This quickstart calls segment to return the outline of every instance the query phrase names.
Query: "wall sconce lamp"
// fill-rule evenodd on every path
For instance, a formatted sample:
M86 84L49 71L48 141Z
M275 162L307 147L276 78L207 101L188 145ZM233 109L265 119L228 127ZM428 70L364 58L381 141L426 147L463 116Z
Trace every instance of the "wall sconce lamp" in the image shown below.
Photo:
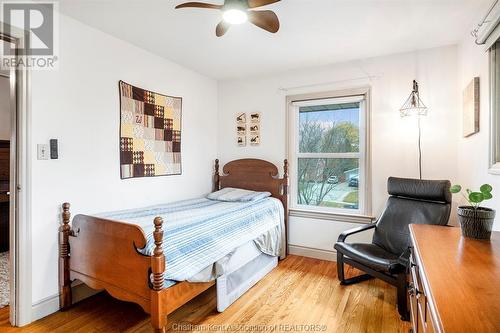
M419 176L422 180L422 160L421 137L421 133L420 116L426 116L428 109L421 99L420 99L417 81L413 80L413 87L412 91L407 99L403 105L400 109L400 113L401 117L412 116L418 116L418 143L419 161L418 159L419 167Z

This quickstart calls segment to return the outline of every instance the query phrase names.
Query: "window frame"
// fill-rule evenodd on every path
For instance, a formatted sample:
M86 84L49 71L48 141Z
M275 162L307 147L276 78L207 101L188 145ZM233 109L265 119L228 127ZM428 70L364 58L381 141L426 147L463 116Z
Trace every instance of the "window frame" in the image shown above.
M497 60L497 56L500 55L500 40L492 44L489 52L490 86L490 140L489 173L491 174L500 175L500 95L497 91L497 88L500 84L500 64Z
M336 215L340 217L352 216L371 219L371 167L370 122L371 104L369 87L362 87L353 89L330 91L286 96L287 114L287 129L286 137L288 158L290 162L290 209L291 213L300 212L301 216L309 213L311 216L319 214ZM360 108L360 152L351 153L300 153L298 147L298 129L299 107L303 105L315 103L333 99L338 99L340 103L347 102L352 102L354 98L361 103ZM302 205L298 204L297 174L298 158L316 158L355 158L359 160L359 175L360 187L358 187L359 195L359 205L358 209L339 208Z

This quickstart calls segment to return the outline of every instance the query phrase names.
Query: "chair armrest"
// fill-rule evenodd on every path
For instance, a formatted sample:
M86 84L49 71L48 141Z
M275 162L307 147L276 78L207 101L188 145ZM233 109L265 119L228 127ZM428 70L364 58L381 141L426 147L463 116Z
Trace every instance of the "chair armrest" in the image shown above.
M347 237L354 234L368 230L376 227L376 224L374 223L370 223L372 224L367 224L362 226L345 231L339 235L337 242L344 242Z

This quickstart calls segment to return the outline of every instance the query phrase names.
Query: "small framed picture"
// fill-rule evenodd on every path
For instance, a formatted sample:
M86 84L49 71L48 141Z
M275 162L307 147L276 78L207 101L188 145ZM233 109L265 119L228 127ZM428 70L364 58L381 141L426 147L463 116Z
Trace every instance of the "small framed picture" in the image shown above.
M243 147L246 146L246 136L237 136L237 143L239 147Z
M479 123L480 101L480 77L475 77L468 85L463 92L463 137L468 137L474 134L479 132L479 128L480 122Z
M253 134L258 134L260 131L260 125L258 124L251 124L249 130L250 128L250 133Z
M250 119L252 123L259 123L260 121L260 113L256 112L257 113L251 113L250 115Z
M256 134L258 135L251 135L250 138L250 143L252 146L256 146L260 144L260 134Z
M238 124L237 127L237 134L241 136L247 135L246 134L246 125L244 124Z
M246 113L238 113L236 117L236 122L239 124L245 124L246 122Z

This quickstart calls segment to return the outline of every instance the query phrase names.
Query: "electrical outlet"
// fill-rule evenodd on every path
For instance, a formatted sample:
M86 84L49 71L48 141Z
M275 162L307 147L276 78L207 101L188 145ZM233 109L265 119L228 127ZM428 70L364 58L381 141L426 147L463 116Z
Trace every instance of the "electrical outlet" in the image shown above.
M37 159L40 160L48 160L50 157L50 152L49 145L47 144L37 144Z

